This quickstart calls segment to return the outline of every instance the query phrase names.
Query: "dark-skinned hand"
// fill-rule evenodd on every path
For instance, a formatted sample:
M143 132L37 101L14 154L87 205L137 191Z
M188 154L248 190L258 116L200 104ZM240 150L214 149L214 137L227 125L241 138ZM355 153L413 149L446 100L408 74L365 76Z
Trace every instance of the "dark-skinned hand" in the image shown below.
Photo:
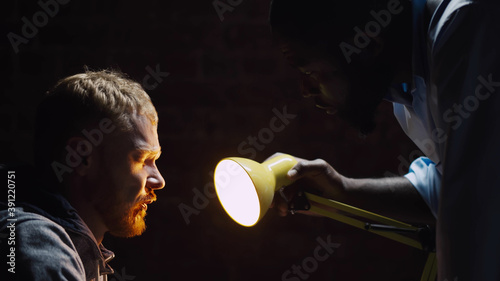
M303 191L318 195L327 198L337 200L342 198L348 179L339 173L323 159L309 160L293 156L299 162L288 171L287 175L294 183L281 189L280 191L276 192L271 207L277 210L280 216L285 216L289 213L288 208L288 203L298 191ZM299 211L297 212L309 215L315 215L308 211ZM271 159L284 153L276 153L267 159Z

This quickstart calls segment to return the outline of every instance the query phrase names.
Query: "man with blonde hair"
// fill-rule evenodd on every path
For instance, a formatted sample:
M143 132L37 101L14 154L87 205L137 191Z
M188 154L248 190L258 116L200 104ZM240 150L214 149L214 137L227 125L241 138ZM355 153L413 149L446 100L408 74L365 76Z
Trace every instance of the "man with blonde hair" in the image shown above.
M13 251L15 255L9 259L9 273L22 280L107 280L106 275L114 271L106 264L115 255L101 245L105 232L120 237L130 237L142 234L146 228L144 219L148 205L156 200L155 190L163 188L165 183L155 163L161 152L157 131L158 115L149 97L139 84L114 71L87 71L60 80L53 89L48 92L38 109L35 130L35 171L30 171L2 168L17 185L16 201L0 202L5 210L0 211L0 230L15 228L15 245L1 243L2 253ZM28 181L28 177L40 179Z

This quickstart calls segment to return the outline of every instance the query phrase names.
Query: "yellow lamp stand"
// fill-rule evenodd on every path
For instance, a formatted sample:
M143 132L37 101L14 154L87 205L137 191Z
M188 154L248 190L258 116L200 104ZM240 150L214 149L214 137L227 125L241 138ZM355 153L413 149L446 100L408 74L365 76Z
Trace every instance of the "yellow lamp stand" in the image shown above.
M292 181L287 177L287 173L298 161L291 155L284 154L260 163L247 158L233 157L222 159L216 167L214 175L215 188L219 199L224 209L232 219L243 226L250 227L256 224L265 214L272 203L275 192L284 186L290 185ZM400 233L413 233L418 234L424 229L336 201L305 192L299 192L299 199L289 203L289 210L293 212L297 210L306 210L388 238L415 248L429 252L422 276L420 281L427 281L436 280L437 272L437 263L436 254L421 242ZM363 218L370 222L364 221L342 214L347 213L356 217Z

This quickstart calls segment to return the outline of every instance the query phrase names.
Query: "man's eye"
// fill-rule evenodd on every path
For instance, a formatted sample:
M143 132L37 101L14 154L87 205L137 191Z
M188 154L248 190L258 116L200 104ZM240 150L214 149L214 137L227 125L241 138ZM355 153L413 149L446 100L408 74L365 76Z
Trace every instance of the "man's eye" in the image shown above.
M141 164L145 162L146 158L142 156L135 156L137 157L133 157L133 161L138 164Z
M148 165L150 166L155 164L155 159L153 158L146 158L140 163L144 166Z

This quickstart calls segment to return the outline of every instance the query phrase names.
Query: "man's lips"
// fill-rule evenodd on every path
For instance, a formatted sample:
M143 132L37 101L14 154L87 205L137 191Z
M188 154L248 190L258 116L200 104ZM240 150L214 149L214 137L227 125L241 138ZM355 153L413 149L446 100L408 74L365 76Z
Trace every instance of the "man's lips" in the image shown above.
M317 98L315 99L316 107L324 110L328 113L326 114L332 115L336 114L338 111L337 106L331 105L328 103L319 98Z
M148 204L150 204L154 202L155 201L154 199L150 199L150 200L145 201L142 203L141 204L141 208L145 210L147 210L148 206Z

